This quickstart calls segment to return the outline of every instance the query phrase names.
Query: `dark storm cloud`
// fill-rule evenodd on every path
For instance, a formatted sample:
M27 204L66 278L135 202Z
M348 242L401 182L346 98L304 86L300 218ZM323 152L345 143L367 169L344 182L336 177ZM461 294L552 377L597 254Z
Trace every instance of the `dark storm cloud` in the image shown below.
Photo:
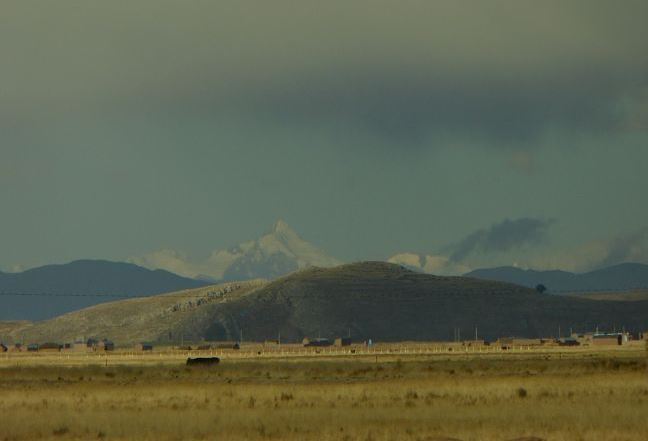
M537 211L561 219L560 241L573 243L609 236L609 228L637 230L637 220L647 218L645 201L648 115L648 2L596 0L472 0L336 0L320 1L272 0L145 0L81 2L77 0L2 0L0 12L0 202L5 239L2 265L43 263L76 257L123 257L165 248L200 254L249 239L278 217L287 217L299 231L332 254L347 259L364 259L415 249L427 241L436 249L449 237L460 237L471 229L476 209L484 219L517 218ZM538 237L532 221L479 231L447 253L471 263L510 264L512 252L482 256L478 253L531 243ZM596 259L605 256L598 241Z
M646 54L648 3L644 2L482 2L343 2L309 3L283 1L240 3L204 2L191 3L136 1L126 5L109 3L89 6L60 2L43 10L16 2L5 5L0 23L0 49L11 55L0 76L4 105L29 117L30 112L48 117L54 113L81 112L150 114L169 112L218 119L225 116L250 122L266 120L282 125L323 125L333 132L364 131L399 145L415 145L434 136L485 137L492 144L523 144L550 129L597 132L612 130L636 119L634 102L648 82L648 58Z
M449 247L447 251L450 252L450 259L455 262L460 262L475 253L490 253L505 252L526 245L532 245L542 243L546 238L546 230L554 221L532 218L522 218L514 220L507 219L486 229L477 230L466 237L458 243Z
M503 143L527 141L541 135L549 128L597 132L615 130L624 118L616 109L616 100L624 92L621 79L587 78L585 74L567 79L556 80L505 82L501 80L472 78L445 78L432 75L426 78L410 78L408 72L398 72L389 76L379 72L352 73L344 71L332 81L311 80L304 88L287 87L256 94L249 107L250 112L285 122L330 121L358 127L390 140L402 138L418 141L428 136L451 134L466 138L479 138L484 136Z

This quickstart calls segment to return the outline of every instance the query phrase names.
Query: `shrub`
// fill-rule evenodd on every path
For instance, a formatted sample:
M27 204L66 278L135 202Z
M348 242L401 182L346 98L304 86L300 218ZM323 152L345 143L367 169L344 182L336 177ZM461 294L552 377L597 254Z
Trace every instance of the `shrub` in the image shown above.
M528 394L526 389L522 387L521 387L517 389L517 393L518 397L523 398L527 397Z

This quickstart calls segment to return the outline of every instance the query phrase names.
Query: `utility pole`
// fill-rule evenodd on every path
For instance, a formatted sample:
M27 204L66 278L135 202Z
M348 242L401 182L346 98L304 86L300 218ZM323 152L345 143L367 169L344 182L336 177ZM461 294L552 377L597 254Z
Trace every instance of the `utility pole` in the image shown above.
M478 329L476 325L475 327L475 341L479 340L478 339Z

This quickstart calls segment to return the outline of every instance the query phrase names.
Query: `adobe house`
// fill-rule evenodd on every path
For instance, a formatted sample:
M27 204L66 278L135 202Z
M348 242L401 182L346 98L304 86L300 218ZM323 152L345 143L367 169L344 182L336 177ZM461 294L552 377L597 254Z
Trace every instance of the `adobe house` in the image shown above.
M23 345L19 343L15 343L13 346L9 347L9 351L12 352L23 352L27 350Z
M41 352L60 352L63 346L57 343L50 342L46 342L48 343L44 343L38 347L38 351Z
M593 345L608 346L613 346L615 345L620 346L628 342L628 335L624 333L612 333L608 334L597 334L593 335L592 341Z
M350 346L352 343L352 339L349 337L340 337L335 339L334 344L337 347Z
M509 337L501 337L497 342L503 349L507 349L518 346L539 346L544 344L544 340L540 339L523 338Z
M466 347L482 347L488 345L486 344L488 343L483 340L468 340L461 343Z
M220 342L215 345L216 350L217 349L230 349L239 350L241 345L237 342Z
M137 351L152 351L153 349L153 348L152 344L144 343L139 343L137 344L136 344L134 349Z
M87 352L89 349L86 342L81 341L77 341L72 345L71 350L75 352Z
M113 342L109 340L105 339L104 339L100 341L94 346L94 350L100 352L114 351L115 347Z
M575 338L571 337L567 337L559 340L558 343L559 346L580 346L581 343Z
M322 347L331 346L332 342L327 338L318 338L312 339L304 338L303 343L304 347Z

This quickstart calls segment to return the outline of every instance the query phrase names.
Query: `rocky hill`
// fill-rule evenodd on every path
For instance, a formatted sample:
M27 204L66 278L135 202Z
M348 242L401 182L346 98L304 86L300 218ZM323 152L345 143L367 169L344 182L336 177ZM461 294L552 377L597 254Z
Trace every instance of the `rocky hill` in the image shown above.
M108 338L119 344L131 344L136 342L149 341L178 344L183 340L200 340L211 326L217 307L238 300L266 282L260 281L224 284L154 296L105 303L62 315L49 320L37 322L0 322L0 339L9 342L42 342L47 341L70 342L80 339L95 338Z
M379 341L420 340L452 340L454 328L461 328L463 336L472 336L476 326L480 337L491 339L510 335L534 337L555 336L559 326L563 329L586 330L614 328L648 329L648 301L624 302L585 299L539 294L535 290L511 284L464 277L438 277L411 271L401 266L382 262L364 262L327 269L309 268L271 282L258 281L224 284L160 296L109 303L34 324L21 324L7 332L8 338L38 341L45 339L68 341L80 336L110 338L121 344L144 340L163 342L178 342L181 336L184 340L237 340L242 332L245 340L261 341L281 335L284 341L298 341L305 336L335 337L350 332L353 338L361 340L370 338Z
M648 302L620 302L583 299L539 294L535 290L512 284L465 277L440 277L414 272L401 266L380 262L365 262L328 269L310 269L276 281L241 300L223 308L230 320L244 328L249 337L261 339L281 331L282 336L322 335L327 337L346 334L350 328L352 335L362 339L371 338L379 340L411 340L452 339L454 327L462 328L462 336L473 335L476 326L480 336L492 339L507 335L538 337L556 335L559 326L563 329L592 330L597 326L602 329L624 326L629 329L648 329Z

